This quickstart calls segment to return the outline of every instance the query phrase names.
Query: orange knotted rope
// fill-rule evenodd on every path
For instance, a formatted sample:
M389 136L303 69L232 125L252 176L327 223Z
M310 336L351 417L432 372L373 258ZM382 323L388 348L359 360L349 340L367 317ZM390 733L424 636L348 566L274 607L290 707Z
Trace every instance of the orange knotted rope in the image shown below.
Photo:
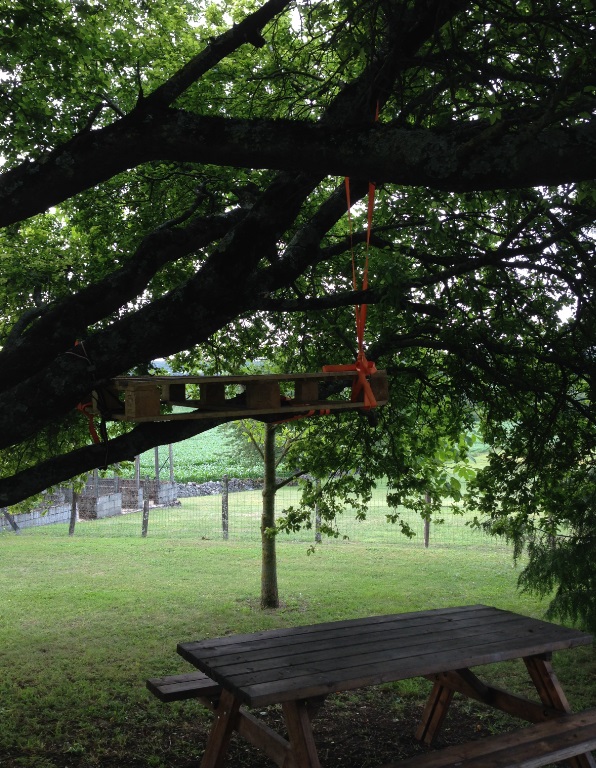
M323 372L357 371L357 375L352 386L351 401L356 402L362 400L364 411L376 407L377 402L367 377L377 372L374 362L367 360L364 349L364 335L367 313L367 303L355 305L355 312L358 353L355 363L346 365L329 365L323 366ZM376 185L373 181L368 184L367 226L365 260L361 287L362 291L368 290L368 280L369 252L374 208ZM350 178L346 176L345 183L352 267L352 283L354 291L358 291L358 283L355 254L353 244L353 233L351 211ZM378 102L374 120L378 120L379 112Z

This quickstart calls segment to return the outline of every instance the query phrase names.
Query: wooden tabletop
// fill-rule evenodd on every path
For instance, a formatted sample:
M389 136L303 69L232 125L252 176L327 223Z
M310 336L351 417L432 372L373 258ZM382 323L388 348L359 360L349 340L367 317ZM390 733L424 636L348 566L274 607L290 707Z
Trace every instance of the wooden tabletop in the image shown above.
M419 676L471 667L515 658L528 657L592 643L592 637L583 632L483 605L469 606L373 617L266 631L178 644L178 651L183 657L250 706L255 706L316 697L339 691Z

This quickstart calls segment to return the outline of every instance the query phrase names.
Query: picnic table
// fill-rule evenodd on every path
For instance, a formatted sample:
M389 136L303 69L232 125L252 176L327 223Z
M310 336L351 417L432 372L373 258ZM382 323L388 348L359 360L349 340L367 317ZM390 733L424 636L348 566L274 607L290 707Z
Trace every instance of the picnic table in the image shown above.
M218 703L201 767L216 768L222 767L230 738L235 730L265 752L279 766L295 768L320 768L311 719L326 697L331 693L421 676L430 679L434 684L416 735L419 740L429 745L438 733L455 691L529 722L538 724L533 731L523 729L498 748L489 746L488 752L509 754L515 745L528 751L546 750L547 741L555 758L572 757L569 764L577 768L596 766L588 750L596 747L596 716L588 714L587 718L565 722L570 707L550 663L552 652L591 643L592 637L580 631L482 605L475 605L401 614L377 616L180 643L177 652L206 675L205 679L216 687ZM518 658L523 659L540 700L536 702L481 682L471 668ZM419 761L415 758L404 762L408 765L544 765L550 760L523 762L514 757L507 762L479 760L474 748L460 751L467 760ZM274 731L245 708L261 707L281 703L287 731L287 739ZM580 726L583 741L578 745ZM438 755L449 750L440 750L430 754Z

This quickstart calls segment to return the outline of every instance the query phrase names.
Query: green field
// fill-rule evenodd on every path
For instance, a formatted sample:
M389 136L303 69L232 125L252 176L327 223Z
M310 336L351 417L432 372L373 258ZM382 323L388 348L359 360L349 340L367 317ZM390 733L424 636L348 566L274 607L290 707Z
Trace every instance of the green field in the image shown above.
M263 476L262 462L256 453L252 459L237 448L239 437L233 435L228 427L224 425L178 443L173 444L173 461L175 478L179 482L205 482L213 480L218 481L225 475L234 478L246 478L255 479ZM153 449L141 454L141 473L143 477L155 477L155 453ZM472 460L480 466L484 463L487 446L478 439L472 447L470 453ZM169 475L169 462L167 445L159 449L159 464L166 480ZM124 467L124 475L133 476L133 468L131 464Z
M179 482L197 482L218 481L225 475L236 478L258 478L263 476L262 463L257 455L252 461L245 458L236 450L230 439L228 431L224 425L173 445L173 462L175 478ZM141 454L141 476L155 478L155 453L153 449ZM164 472L163 479L169 478L169 462L167 446L159 448L160 472ZM133 477L133 468L131 464L123 467L123 475Z
M144 690L145 678L188 670L175 651L177 642L196 638L374 614L481 602L541 617L547 604L515 592L517 573L507 550L491 547L438 547L427 550L397 540L393 546L354 543L325 547L307 557L306 547L279 539L279 587L283 605L279 611L259 610L260 551L257 544L180 538L123 538L55 537L40 529L27 535L0 537L3 581L0 617L0 762L4 768L142 768L189 768L197 765L211 717L194 701L163 706ZM595 665L591 648L557 654L554 664L575 708L596 704ZM407 712L418 711L428 686L422 681L407 681L366 695L383 697L398 721ZM526 677L519 665L511 663L488 668L488 678L528 694ZM364 700L357 694L330 704L332 716L341 717L341 707L358 708ZM469 722L500 729L502 722L474 710Z

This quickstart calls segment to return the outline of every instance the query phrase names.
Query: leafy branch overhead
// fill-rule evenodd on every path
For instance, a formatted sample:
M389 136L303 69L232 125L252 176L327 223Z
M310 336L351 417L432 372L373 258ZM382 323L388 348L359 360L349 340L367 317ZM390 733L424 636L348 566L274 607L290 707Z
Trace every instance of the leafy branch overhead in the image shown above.
M476 429L495 450L488 467L467 483L468 500L482 521L540 553L541 537L570 526L582 540L595 526L581 499L590 497L592 461L596 440L593 409L596 168L594 9L589 1L387 0L215 4L133 0L71 3L37 0L1 12L4 57L0 80L0 293L4 309L0 322L0 506L13 505L72 475L131 458L141 450L213 427L219 421L108 426L106 441L93 446L75 406L115 376L151 372L153 360L165 357L177 372L243 372L248 361L271 360L278 370L317 370L322 364L352 362L355 352L352 306L364 298L351 276L351 240L359 271L367 226L364 199L371 179L377 186L371 247L366 340L369 357L390 372L392 395L374 432L357 414L318 422L317 437L305 451L321 472L342 459L367 482L377 474L391 475L395 503L460 494L438 456L466 457L461 437ZM353 233L349 238L344 183L351 176Z

